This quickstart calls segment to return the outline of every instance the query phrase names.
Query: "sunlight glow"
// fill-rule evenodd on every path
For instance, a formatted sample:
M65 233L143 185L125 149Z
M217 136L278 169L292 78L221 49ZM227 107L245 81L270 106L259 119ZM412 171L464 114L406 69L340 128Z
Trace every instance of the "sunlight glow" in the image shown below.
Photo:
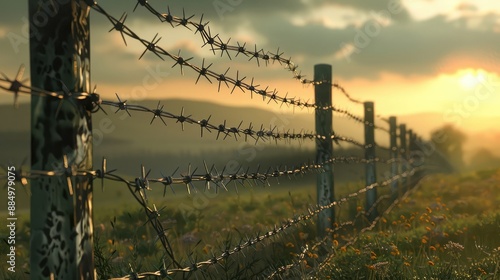
M480 69L479 70L469 69L465 69L467 70L462 70L457 73L459 77L459 81L460 85L466 89L471 89L478 85L486 80L484 71Z

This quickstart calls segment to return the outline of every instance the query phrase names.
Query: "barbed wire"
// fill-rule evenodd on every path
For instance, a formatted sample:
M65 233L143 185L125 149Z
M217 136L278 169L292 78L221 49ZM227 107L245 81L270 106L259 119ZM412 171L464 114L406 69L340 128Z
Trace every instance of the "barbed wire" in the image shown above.
M84 101L94 114L100 110L107 114L103 107L104 105L118 108L115 112L124 111L131 117L130 111L144 112L152 114L152 118L150 124L158 117L166 126L166 123L163 118L172 119L181 124L184 131L184 124L198 125L201 130L201 135L203 138L203 131L213 132L212 130L217 131L217 140L222 133L225 139L229 136L233 136L236 141L239 136L244 135L245 142L249 137L254 139L256 144L260 140L265 141L269 139L275 140L276 143L279 140L289 140L320 139L326 140L326 136L317 134L310 132L303 132L297 133L288 131L284 132L275 131L277 127L265 129L262 124L259 130L254 130L251 122L247 128L242 128L243 121L236 127L227 127L226 122L216 125L209 122L211 115L206 119L197 120L191 117L191 115L185 116L183 107L181 110L181 115L177 115L164 110L159 101L157 108L150 108L140 105L128 104L126 100L121 100L116 92L117 101L102 100L95 90L91 93L81 92L70 92L64 84L62 84L63 92L61 93L48 91L29 86L23 83L21 79L24 72L24 67L22 64L16 77L13 81L3 74L4 78L0 78L0 82L7 82L11 85L5 86L0 84L0 88L14 93L16 105L19 93L48 97L52 97L61 100L58 109L63 102L72 99ZM349 143L359 147L366 148L367 146L349 137L338 135L332 132L329 138L337 144L341 141Z
M359 233L345 244L344 243L343 247L347 248L347 246L351 246L355 244L359 239L362 234L373 229L383 217L388 215L400 202L405 200L415 189L414 187L407 189L405 193L400 198L396 198L381 215L378 215L370 224L359 231ZM334 256L335 256L335 252L332 252L317 266L316 271L318 272L325 267L327 263L329 263ZM414 182L416 186L418 182Z
M151 14L155 16L163 23L168 23L172 27L182 26L194 32L194 34L199 33L203 42L202 48L206 46L210 47L214 55L219 51L221 58L225 53L231 61L229 51L236 52L236 56L242 54L249 58L248 62L254 58L259 67L260 65L259 59L264 60L266 67L271 60L273 63L277 61L280 65L286 65L285 69L293 73L293 78L297 80L302 84L307 85L331 84L331 86L337 89L345 95L349 101L359 104L363 104L363 102L354 98L339 84L335 82L334 83L324 80L315 80L305 79L306 75L302 75L298 70L298 65L290 59L283 58L284 52L280 52L280 48L274 53L262 49L258 49L255 43L253 52L246 47L246 43L241 44L238 42L234 45L229 44L231 37L227 40L221 38L218 33L213 36L209 26L209 22L203 23L203 13L199 22L189 20L194 17L194 14L186 18L184 9L182 18L171 14L169 5L167 8L167 13L161 13L146 1L138 0L134 10L140 5L146 8ZM190 26L194 28L192 30Z
M153 179L148 178L151 171L146 172L145 166L141 166L141 175L132 181L112 173L117 170L108 171L105 158L101 170L78 170L70 163L65 155L61 166L51 171L32 170L24 171L20 168L14 174L15 180L24 186L28 184L28 179L38 179L44 177L59 177L66 180L70 195L73 194L73 178L83 176L92 179L110 180L124 183L138 202L143 207L150 224L155 229L157 237L171 261L157 271L137 273L131 268L130 275L117 279L137 279L153 276L167 277L177 273L192 273L202 268L216 264L245 249L254 246L282 233L289 228L307 222L324 210L338 206L374 188L386 186L395 181L413 175L419 168L404 172L382 182L369 185L327 205L318 205L309 208L307 214L296 215L262 234L258 233L254 236L240 241L238 245L232 248L228 247L219 255L213 255L210 259L199 262L193 262L188 266L181 265L176 259L162 224L158 218L162 209L158 210L155 205L149 206L146 191L151 190L150 183L164 184L164 197L168 186L181 185L186 187L188 193L197 190L194 183L204 183L206 190L211 190L211 185L215 185L216 192L221 187L227 191L226 185L233 182L237 189L237 183L252 182L256 184L269 184L269 178L289 177L310 172L322 172L325 164L384 162L379 158L369 160L353 157L334 157L322 163L301 164L291 168L271 167L265 172L260 172L260 166L254 173L249 171L224 174L225 168L219 173L213 164L210 169L204 161L204 173L198 173L196 168L192 173L190 164L186 172L179 177L174 177L177 170L171 175ZM14 106L18 106L18 97L20 93L56 98L60 100L60 105L65 101L77 100L83 102L94 113L101 110L105 113L103 105L116 108L116 112L124 111L131 117L130 111L152 113L151 125L157 117L164 125L168 125L163 118L172 119L181 124L184 131L184 124L199 125L202 136L204 131L217 131L217 140L221 134L226 138L230 136L236 138L253 138L255 142L268 140L319 139L324 140L328 137L311 133L279 132L276 127L267 129L261 125L260 130L253 129L252 123L246 128L241 128L242 120L238 126L228 127L225 123L217 125L210 123L211 115L207 119L197 120L188 115L184 115L184 107L179 115L164 111L159 101L156 109L138 105L128 104L117 95L118 102L102 100L95 90L91 93L81 92L72 92L61 82L61 92L48 91L25 85L27 80L23 78L24 68L22 64L14 79L10 79L3 73L0 82L7 82L8 86L0 85L1 89L14 93ZM188 63L192 58L185 59L178 54L174 56L156 45L160 40L157 35L150 41L141 38L125 25L126 13L119 19L112 17L95 2L87 1L93 9L106 16L113 25L112 30L119 31L125 43L125 35L142 43L146 48L139 58L143 57L148 50L163 60L165 56L175 61L174 67L179 65L182 73L184 65L198 73L196 84L203 77L212 84L212 79L218 81L219 90L222 83L228 87L232 86L231 94L237 88L244 92L260 95L266 100L301 108L312 108L320 110L333 110L358 122L365 123L362 119L346 110L339 109L333 106L322 106L298 99L279 96L276 90L270 91L254 84L254 79L249 83L244 81L246 77L240 79L238 70L235 79L227 76L229 69L223 74L210 71L211 64L205 67L204 59L201 67ZM225 45L218 35L212 37L209 27L203 23L203 15L199 24L193 25L188 17L178 18L171 15L168 7L168 14L161 14L166 22L186 26L190 24L201 34L205 45L211 45L213 53L218 47L222 56L225 52L231 59L228 50L236 51L256 60L259 65L259 60L285 63L296 79L304 84L308 83L318 85L327 82L307 80L298 71L294 63L281 57L279 48L275 54L261 50L250 51L238 43L238 48L229 45L229 39ZM337 143L343 141L364 148L368 147L352 138L336 135L333 131L329 138ZM344 93L351 102L363 103L353 98L338 84L332 82L332 86ZM305 258L310 249L307 245L301 252L298 263ZM334 231L354 223L350 221L335 226ZM138 5L152 7L144 0L138 0ZM377 217L372 225L366 229L371 231L380 217ZM283 271L293 268L293 264L284 266ZM385 131L389 131L372 123L368 124ZM322 245L318 242L311 247L312 250ZM368 212L376 208L377 202ZM391 158L392 162L399 160Z
M236 140L240 137L247 141L249 137L255 140L255 144L260 140L262 141L273 140L277 143L278 140L285 140L285 141L310 139L311 140L319 139L323 140L327 139L327 136L316 134L312 132L306 132L294 133L295 130L279 131L276 126L268 129L261 125L259 130L255 130L251 122L247 127L242 127L243 121L240 121L239 126L228 126L225 119L223 123L217 125L210 122L211 114L208 118L199 120L193 118L189 115L184 115L184 108L181 109L180 115L173 114L164 110L159 101L155 109L146 107L141 105L128 104L126 100L122 101L117 93L118 102L108 101L102 101L101 105L111 106L118 109L114 112L124 111L131 117L130 111L144 112L152 114L151 125L157 117L161 120L165 126L167 125L163 118L172 119L181 124L182 130L184 130L184 124L196 125L200 127L201 131L201 137L203 137L203 131L211 132L213 131L217 132L217 140L222 133L224 139L231 135ZM365 145L351 138L335 134L333 131L330 136L331 140L338 144L339 141L346 142L361 147L365 148Z
M13 80L9 79L4 73L0 73L4 78L0 78L0 82L6 82L10 84L6 86L0 84L0 88L5 90L14 94L14 104L17 108L18 103L17 102L19 93L34 95L45 97L53 97L61 100L61 103L66 100L73 99L86 102L89 109L94 113L100 110L107 114L101 105L113 106L118 108L117 112L124 109L130 116L129 109L139 111L152 113L153 115L152 123L155 118L160 118L165 125L165 123L161 117L174 118L183 124L185 119L182 115L179 116L163 111L163 108L158 106L156 109L147 108L143 106L126 104L126 101L122 101L117 94L118 102L102 100L95 87L92 93L80 92L70 92L65 85L61 82L63 90L62 92L58 92L48 91L27 85L24 83L29 79L22 79L25 69L24 65L21 65L16 76ZM359 123L365 123L362 118L355 115L344 109L339 109L333 106L330 108L334 111L345 115ZM210 128L217 130L222 127L227 136L229 132L234 132L234 129L231 131L223 125L215 126L212 125L203 127L206 123L202 121L198 123L202 128ZM294 134L290 139L296 138L299 139L301 138L299 134ZM187 118L188 122L192 124L194 122L189 122L189 118ZM284 132L282 136L288 136ZM311 134L305 138L311 138ZM243 128L240 132L241 133L245 131ZM246 132L251 132L247 128ZM281 137L273 137L278 139ZM282 102L287 98L285 97ZM341 139L344 137L338 137Z
M267 279L271 279L285 273L290 270L296 267L301 265L302 261L307 257L306 253L313 252L319 247L324 245L328 242L332 240L332 236L336 233L348 227L353 227L356 223L357 220L364 216L368 216L373 211L385 200L391 197L389 196L385 195L378 198L376 202L372 205L368 211L358 211L354 217L350 221L346 221L339 224L335 223L334 225L334 229L327 229L329 234L318 241L311 245L307 244L302 248L301 253L296 256L297 258L289 264L284 265L277 268L271 273L267 277Z
M306 170L321 169L320 165L309 165L291 170L286 169L282 170L277 169L271 172L263 173L251 173L231 174L225 175L221 173L213 174L204 162L205 171L208 173L204 175L195 175L196 170L191 173L189 166L188 173L180 178L173 178L169 176L158 179L148 179L150 171L146 172L145 167L141 165L141 176L131 181L112 173L116 170L107 171L106 160L103 159L101 170L91 171L76 170L74 166L69 165L68 159L64 155L63 165L52 171L31 171L27 173L18 168L15 174L15 180L20 182L44 176L55 177L53 176L65 177L71 195L72 191L72 178L76 176L88 176L92 179L107 179L122 182L127 185L129 189L136 199L143 207L148 217L148 221L155 229L158 235L157 239L161 240L164 248L176 266L180 267L174 257L172 250L160 221L158 220L159 212L153 204L153 208L148 207L146 190L150 190L150 182L161 183L165 185L184 184L190 193L190 187L194 181L204 181L208 190L210 182L224 184L224 180L234 181L239 180L258 180L267 182L268 178L301 174ZM397 175L380 183L374 183L331 203L327 205L317 205L308 209L308 213L299 215L287 220L279 226L275 225L273 230L249 239L230 250L226 249L221 255L212 257L211 259L193 264L188 267L169 269L161 269L155 272L138 273L133 272L128 276L115 279L137 279L148 276L163 276L181 272L193 272L202 267L212 265L239 252L244 248L252 246L278 234L290 227L309 220L324 210L340 205L374 188L388 185L395 180L413 175L418 167Z
M249 237L246 241L242 241L235 247L231 249L227 248L218 256L213 255L210 259L204 261L193 263L189 266L183 268L171 269L162 269L153 272L137 273L132 270L132 274L118 278L111 278L115 280L126 279L139 279L139 277L158 276L163 276L170 275L181 272L190 273L197 271L198 269L216 264L223 260L228 258L233 255L238 253L248 247L254 246L272 237L276 236L293 226L306 222L316 216L323 211L345 203L351 199L355 198L359 195L375 188L389 185L393 181L413 175L413 173L420 168L415 168L411 170L401 173L380 183L374 183L344 197L339 200L334 201L326 205L317 205L308 209L308 213L295 216L286 220L280 225L275 225L272 230L270 230L263 234L258 233L256 237Z
M263 97L264 102L267 97L269 102L274 101L277 105L279 103L301 108L313 108L319 110L333 110L345 114L345 110L338 109L331 105L325 106L304 101L299 98L292 98L288 97L288 93L284 96L279 96L277 90L268 90L269 86L265 88L259 84L254 84L254 77L250 83L245 82L246 76L240 78L238 70L235 78L227 76L229 69L224 73L217 73L209 69L212 65L204 66L204 59L201 67L195 65L188 62L194 57L186 58L180 57L180 49L177 55L172 54L157 45L161 38L156 39L158 34L150 41L140 37L127 26L125 25L126 15L125 13L119 20L109 14L96 2L92 2L91 7L96 11L106 17L115 26L110 30L117 30L125 39L124 35L140 42L146 47L145 51L141 54L140 59L148 50L164 61L163 57L168 57L175 62L172 67L179 65L182 75L183 71L183 65L195 71L198 75L196 82L203 76L210 84L214 80L218 81L218 91L220 88L221 84L225 84L229 89L229 83L233 86L231 92L232 94L237 87L243 92L248 91L253 99L254 93ZM171 16L172 23L174 19L182 25L186 26L191 23L185 17L181 19L177 17ZM200 33L205 34L205 28L201 28L204 24L193 23L197 30L200 30ZM210 42L216 42L214 38L209 35L202 35L209 37L205 38ZM145 6L148 1L140 1L137 3ZM351 114L346 114L354 119L360 119ZM272 58L268 55L263 55L269 57L268 60ZM153 9L153 12L160 14Z
M181 173L181 177L174 177L180 167L177 167L173 173L169 176L163 176L159 178L148 178L151 170L145 173L145 167L141 165L141 177L147 182L142 185L141 190L149 190L150 183L159 183L164 185L164 196L166 195L166 186L180 185L185 186L189 194L191 190L198 191L192 183L199 182L205 183L205 190L210 190L210 183L214 184L218 187L222 187L227 191L226 185L231 182L238 182L242 183L245 181L270 185L269 179L287 176L288 177L314 172L323 172L325 164L353 164L378 162L388 164L399 161L399 159L391 159L387 160L379 158L370 159L370 160L354 156L347 157L343 156L339 157L333 157L318 163L313 162L297 164L291 167L284 164L274 167L270 167L264 172L260 172L260 164L253 173L249 168L243 172L240 168L237 172L225 174L225 167L220 173L213 163L209 168L206 162L203 161L204 172L197 174L198 168L191 171L191 163L187 168L187 173ZM38 179L45 176L52 177L62 176L67 178L71 178L75 176L86 176L93 180L98 179L102 180L106 179L125 183L132 186L139 184L137 179L132 180L128 180L124 177L114 174L118 169L108 170L106 157L102 159L101 169L95 170L78 170L75 166L70 164L64 155L62 163L54 165L54 170L47 171L41 170L35 170L25 171L21 166L14 171L15 181L20 182L24 186L28 185L28 180L34 179ZM3 180L7 176L0 176Z

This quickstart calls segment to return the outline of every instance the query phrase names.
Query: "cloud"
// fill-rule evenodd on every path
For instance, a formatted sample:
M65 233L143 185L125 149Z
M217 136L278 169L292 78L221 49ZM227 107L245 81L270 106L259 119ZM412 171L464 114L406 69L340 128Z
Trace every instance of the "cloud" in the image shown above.
M402 75L433 75L445 68L442 64L454 57L464 57L481 65L482 53L492 52L500 43L498 32L498 14L475 15L474 24L465 16L451 20L443 15L420 21L412 20L406 7L402 6L400 12L391 14L391 23L382 25L375 36L368 36L368 43L361 48L354 43L362 30L365 34L367 26L374 23L373 13L389 9L391 1L342 0L332 1L323 0L281 1L217 0L213 1L185 0L163 0L150 3L161 12L167 12L167 6L175 16L183 17L183 8L187 18L194 14L193 21L199 22L203 13L203 22L210 21L212 35L219 34L224 43L231 37L231 45L245 38L247 48L253 50L255 44L266 51L275 52L278 47L285 52L284 57L292 57L306 73L310 73L315 63L331 63L335 65L335 75L350 78L358 77L375 78L385 71ZM151 53L146 54L141 61L136 61L145 48L141 44L134 44L128 39L129 46L125 47L118 32L107 33L111 26L105 17L93 11L90 20L94 56L101 58L92 65L104 65L94 70L93 76L107 77L113 82L137 83L136 72L147 63L164 63ZM203 43L199 35L182 27L171 28L168 23L162 23L141 6L132 14L135 2L108 1L100 3L109 13L118 18L125 12L129 13L127 23L143 38L151 40L158 31L162 39L158 44L175 54L180 47L184 56L195 56L194 63L199 66L203 57L214 61L214 68L226 69L227 58L222 59L212 54L209 47L200 48ZM316 11L327 8L339 9L339 5L353 10L355 14L367 15L361 25L334 15L327 20L346 22L332 27L321 20L297 24L296 19L309 17ZM20 32L22 23L20 16L27 13L27 6L17 1L9 8L13 13L2 12L1 36L5 27L9 31ZM247 58L238 58L231 64L232 70L237 66L247 70L243 64L253 66L253 63L246 63ZM1 40L0 45L4 50L9 44L8 40ZM473 9L473 7L464 3L459 9ZM169 68L175 62L167 60L166 64ZM258 69L245 74L249 75L262 71ZM350 53L350 63L343 55Z
M461 3L455 8L459 11L464 12L474 12L478 11L478 7L470 3L467 3L463 2L465 3Z
M464 18L449 21L443 16L438 16L428 20L400 25L391 25L381 30L378 36L370 38L366 47L360 48L360 52L351 56L352 61L359 67L356 75L363 73L376 73L387 72L398 73L402 75L433 75L439 72L443 67L442 63L451 56L467 57L471 60L481 61L484 53L494 53L496 48L500 43L500 39L491 29L488 31L465 28Z
M364 11L369 12L373 11L373 12L398 10L398 13L392 13L393 19L399 22L407 22L411 20L411 16L403 4L400 0L373 0L369 1L363 0L337 0L333 3L325 0L321 2L327 3L331 5L337 5L350 7Z

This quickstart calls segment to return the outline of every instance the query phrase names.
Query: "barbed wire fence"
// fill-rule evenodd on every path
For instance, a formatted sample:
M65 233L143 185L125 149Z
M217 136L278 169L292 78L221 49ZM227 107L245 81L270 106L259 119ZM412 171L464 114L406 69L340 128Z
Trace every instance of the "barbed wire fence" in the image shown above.
M113 279L140 279L148 277L170 278L180 274L183 279L192 276L208 277L202 270L218 265L252 247L268 245L270 239L280 239L281 235L290 229L299 227L326 213L331 214L317 222L319 226L317 242L303 246L291 262L283 265L271 264L261 272L268 278L272 279L288 273L304 273L303 262L317 248L324 248L326 253L318 259L310 275L324 266L336 253L335 248L339 246L350 246L356 242L357 237L339 242L335 237L336 232L359 226L361 220L367 223L357 235L373 229L383 215L391 211L400 200L407 195L423 176L432 171L442 171L451 167L442 156L435 152L426 153L424 147L429 144L411 130L408 136L405 127L396 125L396 116L385 120L377 114L377 118L389 124L389 129L375 124L373 102L363 102L353 97L340 84L331 82L331 73L314 73L322 79L307 80L292 60L284 58L279 47L276 52L265 51L254 46L253 50L238 42L234 44L218 35L213 35L208 22L204 23L202 14L199 21L192 21L193 16L186 17L184 10L182 17L172 15L168 6L166 13L161 13L144 0L138 0L134 10L141 6L161 21L172 27L183 27L200 36L203 42L202 48L207 46L215 56L220 51L220 57L226 56L230 60L239 55L247 57L248 61L255 60L259 67L262 61L267 66L270 62L282 64L300 84L308 84L329 93L330 102L313 102L279 94L277 89L269 90L270 86L263 86L236 71L236 76L228 76L229 68L223 74L212 71L203 58L201 66L191 63L193 57L187 58L167 51L158 45L161 39L157 35L151 40L144 39L125 24L127 17L126 12L119 18L114 17L95 1L74 1L88 14L90 9L108 19L112 30L119 32L126 46L126 38L140 42L145 48L139 59L149 51L163 61L171 60L173 69L178 65L182 74L185 67L195 72L196 84L202 78L212 84L217 80L217 91L224 85L233 92L237 90L262 97L267 104L285 105L301 109L315 109L317 124L316 132L305 128L297 132L240 121L238 125L228 125L225 119L221 124L211 121L211 115L200 119L188 114L184 107L179 108L179 114L166 111L160 102L153 108L127 102L115 92L116 100L103 100L96 90L80 91L68 86L56 76L50 77L52 84L58 85L59 91L30 85L23 78L24 66L20 67L15 77L11 78L4 74L0 78L0 88L13 94L16 107L19 94L25 94L53 101L57 105L54 114L56 119L64 106L73 107L78 110L83 109L91 114L101 112L108 114L107 109L112 109L115 113L122 111L132 118L135 113L150 114L150 124L157 120L167 126L167 120L175 121L183 131L185 125L200 127L200 139L207 134L214 134L216 139L241 139L257 145L262 142L286 143L309 141L315 141L318 147L336 144L343 142L365 151L365 157L351 156L334 156L331 148L318 153L317 158L306 163L284 163L277 167L270 167L264 172L258 166L252 170L228 172L204 161L202 169L187 167L187 173L151 178L145 166L141 166L139 176L131 180L113 170L108 170L107 159L103 159L100 169L84 168L74 162L74 157L59 151L61 161L52 164L50 168L25 170L18 168L10 175L24 187L33 181L53 178L63 182L70 197L75 193L75 182L83 178L91 182L97 180L119 182L125 185L144 212L146 222L155 231L155 241L160 241L165 256L162 260L163 266L156 271L142 272L130 266L130 274ZM237 184L271 185L270 179L284 177L292 178L307 173L317 173L319 178L329 173L332 182L324 184L329 193L327 199L309 207L306 213L295 215L281 223L277 223L264 233L257 233L233 246L226 245L224 250L201 261L181 261L175 253L165 227L159 218L161 210L149 202L147 193L158 186L163 186L163 194L166 195L167 189L182 188L189 194L203 190L228 191L231 182L237 191ZM366 168L366 184L361 188L338 199L334 198L332 166L341 164L364 164ZM345 116L357 123L363 124L365 129L365 143L351 137L338 134L331 127L332 112ZM367 195L365 211L361 210L348 220L337 222L333 209L338 208L351 201L358 201L362 195ZM345 109L341 109L331 104L331 88L341 91L351 103L365 105L365 116L361 117ZM45 277L57 277L59 264L47 254L52 266L36 263L44 271L44 266L48 272ZM376 143L373 135L375 131L387 134L391 147L385 147ZM376 163L390 166L390 170L384 174L384 180L377 182L375 169ZM325 113L329 118L327 127L320 121L323 132L318 134L318 115ZM377 197L377 189L389 188L388 195ZM377 157L375 148L388 153L389 158ZM78 266L90 265L78 262ZM86 234L92 235L91 228Z

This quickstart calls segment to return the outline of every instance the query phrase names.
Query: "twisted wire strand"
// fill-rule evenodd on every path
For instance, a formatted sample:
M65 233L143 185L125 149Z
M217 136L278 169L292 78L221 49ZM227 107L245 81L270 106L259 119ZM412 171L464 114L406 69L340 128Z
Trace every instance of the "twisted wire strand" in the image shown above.
M249 50L245 47L246 43L242 45L237 41L237 45L229 45L231 38L227 40L223 39L218 33L213 36L209 26L209 22L203 23L203 13L198 23L190 20L194 15L187 18L183 10L183 18L170 14L170 9L167 5L167 13L161 13L153 7L146 1L141 0L137 0L136 9L139 4L147 9L150 13L158 18L162 22L170 24L174 28L178 26L182 26L190 30L200 34L203 41L202 47L209 46L214 55L219 51L221 58L225 53L230 60L229 51L236 52L236 56L241 53L250 58L248 61L255 59L259 67L260 65L259 59L264 60L266 67L270 61L277 62L281 65L285 65L287 70L293 72L293 78L297 80L302 84L316 85L329 84L334 88L343 93L349 101L358 104L362 104L363 102L354 98L338 83L334 83L324 80L315 80L305 79L306 75L302 75L298 70L298 65L291 60L291 58L287 59L282 57L284 53L278 48L275 53L261 49L259 51L255 44L254 51ZM190 26L194 28L191 30Z
M376 158L368 160L363 158L353 156L347 157L334 157L319 163L311 162L298 164L288 168L286 164L283 164L274 168L270 167L264 172L260 172L260 166L258 166L254 172L239 170L235 173L224 174L225 168L220 173L213 163L209 168L205 161L203 163L204 171L197 173L198 168L191 172L191 165L188 166L187 173L181 173L179 177L174 177L179 167L176 168L175 172L171 175L158 178L148 178L150 171L145 172L145 167L141 164L141 179L128 180L124 177L115 174L116 168L108 172L107 161L106 157L102 161L101 169L95 170L79 170L73 165L69 165L65 156L63 163L59 164L56 169L48 171L40 170L35 170L25 171L21 167L16 169L13 173L15 177L15 181L22 183L24 186L28 184L28 180L40 178L44 176L53 177L62 177L71 178L77 176L86 176L93 180L96 179L116 181L135 187L142 192L146 197L145 190L150 190L150 183L156 183L163 184L166 192L166 186L171 187L174 193L172 186L177 185L185 186L188 193L198 190L192 183L198 182L205 183L205 188L210 189L210 183L214 184L217 190L222 187L227 190L226 185L231 182L237 182L242 183L246 181L270 185L269 179L273 178L288 177L314 172L322 172L326 164L353 164L379 162L388 164L398 160L398 159L385 160L380 158ZM1 178L6 180L7 176L0 176Z
M98 178L119 181L125 183L138 202L143 206L148 217L148 221L155 229L158 235L157 237L162 243L167 253L178 268L169 269L163 268L154 272L137 273L133 271L130 275L120 278L113 279L138 279L142 277L153 276L166 276L181 272L193 272L203 267L213 265L228 257L237 253L246 248L254 245L279 234L288 228L307 221L318 215L322 211L345 203L372 189L389 185L393 181L413 175L419 167L413 169L399 174L379 183L374 183L331 203L327 205L317 205L308 209L308 213L299 215L292 218L288 219L279 226L275 225L273 230L271 230L262 235L258 234L255 238L250 238L231 249L227 249L218 256L214 256L208 260L195 263L187 267L182 268L175 259L163 227L158 219L159 212L154 205L153 209L147 206L147 195L144 191L150 189L149 182L160 182L166 184L173 184L174 180L170 177L163 178L156 180L147 178L150 172L146 172L143 165L141 169L141 176L137 178L133 181L129 181L124 178L106 171L106 161L103 160L103 166L101 170L91 171L82 171L76 170L65 162L63 169L51 171L34 171L30 172L31 178L38 178L42 176L64 176L70 179L75 176L88 176L94 179ZM268 176L274 177L288 175L303 172L302 168L288 171L275 171L272 173L259 174L264 177L260 180L267 180ZM226 175L220 174L216 177L232 180L256 180L252 174L246 173L242 175ZM182 184L188 185L197 178L193 175L188 174L182 177ZM28 176L20 168L15 175L15 179L21 181ZM198 179L208 183L212 181L212 175L207 174Z
M217 140L222 133L225 139L229 136L233 136L236 140L244 135L245 142L250 138L255 139L255 144L260 140L264 142L268 140L273 140L277 143L278 139L287 141L296 140L303 140L308 139L313 140L317 139L324 140L328 137L310 132L304 132L296 133L290 130L278 132L277 127L266 129L261 125L259 130L254 129L251 122L247 128L241 127L244 121L240 121L239 126L227 126L225 121L221 124L214 124L209 122L211 116L205 119L198 120L191 117L191 115L185 116L183 107L180 115L174 114L163 110L163 106L159 102L156 109L146 107L140 105L128 104L126 100L122 101L117 93L118 102L104 100L100 104L117 108L116 112L120 111L124 111L131 117L130 111L144 112L152 114L151 125L157 117L161 120L165 126L167 125L163 118L172 119L181 124L184 131L184 124L197 125L201 128L201 137L203 137L203 131L208 131L210 134L213 130L217 132ZM365 145L349 137L338 135L333 132L329 138L338 144L338 141L346 142L357 146L365 148Z
M378 198L376 202L372 205L368 211L358 211L354 218L352 220L343 222L339 224L335 223L334 225L335 229L329 229L329 234L313 244L307 244L302 248L301 253L297 255L295 260L288 264L281 266L277 268L271 273L267 277L267 279L273 279L278 276L281 275L294 268L301 265L302 261L306 259L306 253L315 251L319 247L324 245L333 238L330 237L337 232L346 228L354 226L356 221L363 215L368 215L377 208L379 204L380 204L390 196L385 195Z
M11 84L7 86L0 84L0 88L13 93L14 95L14 105L17 106L17 101L19 93L35 95L46 97L52 97L64 100L70 99L84 100L90 103L93 112L102 109L101 104L117 107L122 110L126 110L126 103L122 102L118 96L119 102L115 103L108 101L103 101L95 91L91 93L81 92L71 92L62 84L63 92L53 92L26 85L22 78L25 69L24 65L21 65L15 79L10 79L3 73L1 73L0 82L6 82ZM295 104L300 107L320 109L326 110L330 109L335 112L342 114L359 123L366 123L362 118L352 113L345 109L341 109L334 106L330 106L322 107L315 104L296 102L294 98L280 97L276 95L276 90L269 94L270 99L268 103L272 100L276 102ZM219 75L217 79L226 83L228 82L234 85L233 91L235 87L245 87L252 92L263 93L260 89L259 91L256 86L246 84L237 78L237 80L227 77ZM153 109L141 108L152 113L161 112L159 108ZM196 66L192 65L199 74L198 80L204 71ZM387 131L386 129L376 126L374 127ZM140 39L143 44L148 41ZM132 32L129 36L134 36ZM170 114L165 114L166 118ZM129 106L130 109L135 106ZM126 26L122 26L125 30ZM183 63L179 63L182 67ZM222 76L225 79L221 80Z
M146 47L145 51L141 54L140 59L148 50L164 61L163 57L168 57L176 62L172 67L179 65L183 74L183 65L195 71L198 75L196 83L202 76L211 83L213 79L218 81L218 90L220 90L220 86L223 82L228 88L230 83L233 87L231 93L238 87L243 92L248 91L252 98L254 93L263 97L264 102L267 97L269 102L274 101L277 105L279 103L301 108L313 108L319 110L335 110L341 113L345 111L336 108L332 105L325 106L304 101L299 98L290 98L287 93L285 96L280 96L276 90L270 91L267 86L264 90L260 85L254 85L253 77L251 83L245 82L246 76L240 79L238 70L235 79L226 75L229 69L223 74L210 70L211 64L205 67L204 62L201 67L194 65L189 62L193 57L186 59L180 56L180 50L178 55L173 55L157 45L161 38L154 37L151 41L141 38L127 26L125 24L126 15L122 16L121 19L117 19L109 14L96 2L92 2L91 6L94 10L103 15L113 24L115 30L121 33L122 37L125 38L123 34L142 43ZM164 18L168 17L156 11L145 1L140 0L138 3L147 8L159 17ZM175 21L184 26L191 24L185 17L181 19L177 17L171 16L171 22ZM196 28L202 34L206 34L204 24L198 23L193 23ZM206 40L210 42L210 35L201 35L205 37L208 36ZM272 58L266 54L263 56L268 60ZM324 81L319 82L317 81L312 84L320 84ZM275 60L280 60L276 56ZM356 119L354 115L350 114Z
M275 225L273 229L268 231L262 235L260 233L255 237L249 237L246 241L242 242L232 249L227 248L218 256L213 255L210 259L204 261L193 263L189 266L183 268L169 269L162 269L152 272L139 273L133 272L129 275L118 278L113 278L114 280L123 279L137 279L140 277L170 275L181 272L188 273L194 272L202 268L216 264L229 257L240 252L245 248L253 246L279 234L291 227L296 226L313 218L323 211L342 204L373 188L386 186L395 180L409 176L410 176L419 168L415 168L409 171L401 173L380 183L374 183L346 196L339 200L334 201L327 205L317 205L314 207L308 209L308 213L295 216L286 220L280 225Z
M254 139L256 144L260 140L272 139L276 141L281 140L326 139L326 136L315 134L311 132L292 133L288 130L287 132L274 132L275 128L265 129L262 124L260 130L254 130L251 122L248 128L241 128L242 121L238 127L228 127L224 124L215 125L208 122L209 119L196 120L188 116L183 116L183 108L180 115L177 115L163 110L159 102L157 108L149 108L140 105L128 104L126 100L122 101L117 93L117 101L102 100L99 95L95 91L91 93L81 92L71 92L63 85L63 92L53 92L26 85L16 77L13 81L4 75L4 78L0 78L0 82L6 82L11 84L7 86L0 84L0 88L13 93L15 98L15 105L17 105L17 98L19 93L35 95L45 97L51 97L59 99L61 103L70 99L80 100L86 103L94 114L100 110L107 114L103 107L104 105L117 108L116 112L125 110L130 117L130 111L146 112L152 114L151 124L157 117L166 125L164 118L172 119L181 124L183 129L185 123L200 126L202 136L204 130L210 131L214 130L218 132L217 139L221 133L224 134L224 139L231 135L237 140L238 136L245 135L245 142L249 137ZM347 142L359 147L365 148L367 146L349 137L338 135L333 132L330 137L337 145L339 141ZM24 71L24 66L21 66L19 73Z
M363 233L373 230L378 223L383 217L388 215L400 202L405 200L416 188L410 188L399 198L395 199L383 213L375 218L368 226L360 230L358 234L345 244L343 246L345 247L354 245L359 239ZM318 265L316 269L316 273L320 271L328 264L335 255L335 252L332 252ZM418 169L413 171L414 175L418 171Z
M28 79L22 79L25 69L24 65L21 65L15 78L13 79L8 78L4 73L0 73L4 77L0 77L0 82L5 82L10 84L8 85L4 85L0 84L0 89L14 93L14 104L16 108L18 105L18 97L20 93L25 94L35 95L43 97L53 97L61 100L61 102L71 99L87 102L92 112L97 112L99 109L106 113L102 108L101 105L105 105L117 107L120 110L125 110L130 115L127 109L153 113L154 117L168 117L173 118L173 114L167 112L163 112L162 108L151 109L135 105L130 105L126 104L126 101L121 101L117 93L118 102L102 100L97 92L95 93L96 87L92 93L80 92L70 92L64 84L62 84L63 91L59 92L48 91L27 85L25 83ZM330 109L338 113L342 114L359 123L365 123L361 117L355 115L347 110L338 108L334 106L327 107L320 107L326 109ZM273 96L274 101L279 100L283 103L291 102L294 103L295 101L286 97L280 100L274 93L270 95ZM312 107L317 109L321 109L314 104L310 104L311 106L304 106L308 108ZM226 81L231 83L231 79L229 77ZM255 86L252 91L256 91ZM301 106L299 101L297 105ZM215 129L216 127L211 127Z

